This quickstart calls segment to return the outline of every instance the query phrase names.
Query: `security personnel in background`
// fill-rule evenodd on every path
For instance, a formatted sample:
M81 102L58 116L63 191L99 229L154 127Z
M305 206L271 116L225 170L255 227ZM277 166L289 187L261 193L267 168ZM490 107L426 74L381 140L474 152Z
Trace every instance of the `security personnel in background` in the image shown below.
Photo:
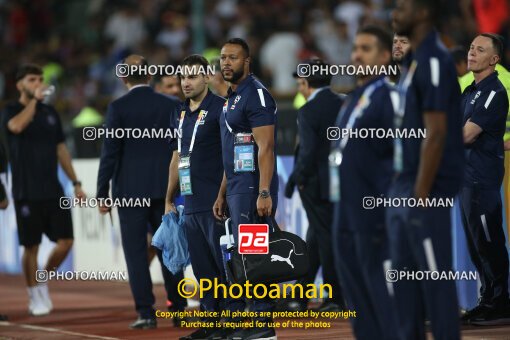
M471 259L480 275L480 299L478 305L463 316L461 320L480 325L496 324L510 321L510 304L508 288L509 262L503 225L501 195L500 191L504 175L504 145L503 138L509 105L508 97L495 69L496 64L501 60L503 52L503 43L493 34L481 34L474 39L470 47L467 58L469 70L473 72L475 79L464 91L462 99L462 107L464 114L464 140L467 156L467 164L464 180L464 185L461 190L460 197L463 223Z
M232 221L233 235L237 245L238 239L238 225L257 221L255 214L258 214L260 219L267 219L275 214L277 206L278 180L275 155L276 131L276 103L269 92L250 72L250 54L248 44L240 38L233 38L226 42L221 49L220 61L223 78L231 84L226 102L224 104L221 116L223 162L225 173L221 188L213 208L216 218L220 219L224 216L226 200ZM243 330L225 329L224 337L239 337L243 339L276 339L274 328L262 327ZM275 308L273 299L252 299L251 311L270 312ZM238 299L235 303L231 303L229 308L233 310L244 310L245 302ZM256 318L261 322L270 322L271 318Z
M59 116L53 107L40 102L45 98L42 71L38 65L27 64L20 67L16 76L16 85L20 95L19 100L8 104L5 109L2 124L6 132L12 175L12 191L16 215L19 242L24 248L22 262L29 295L29 313L36 316L47 314L53 309L47 285L36 281L37 261L38 249L44 232L55 244L44 270L55 271L65 259L73 244L73 229L70 209L61 209L60 200L65 194L58 178L58 168L59 164L73 183L75 196L80 199L85 197L73 168L69 152L64 142L64 135Z
M415 199L424 204L420 206L389 207L386 214L393 270L410 272L423 271L437 271L447 273L452 270L452 248L450 208L445 205L456 196L461 186L464 161L462 133L462 116L460 112L460 93L454 64L448 51L440 41L439 35L433 26L434 19L438 16L439 0L398 0L393 15L393 27L396 34L409 36L412 49L404 59L402 66L403 71L399 81L400 105L395 117L395 127L406 131L425 129L426 138L395 138L394 153L394 168L397 174L389 192L390 199ZM429 318L433 335L436 339L459 339L458 303L455 282L451 280L399 280L393 284L400 328L404 339L425 339L425 317ZM443 202L433 207L424 207L427 198Z
M153 293L147 253L147 229L150 224L153 234L159 228L165 209L165 199L171 155L168 151L168 143L165 139L149 138L136 139L124 137L104 139L97 180L97 196L104 199L109 197L110 180L112 180L112 198L141 199L150 199L150 207L118 207L122 242L129 278L130 286L139 318L129 326L134 329L148 329L157 327L154 305L155 301ZM171 115L178 107L178 101L157 93L149 86L150 76L141 74L128 74L122 79L130 92L109 104L106 120L106 128L110 130L126 128L151 129L169 129ZM183 311L187 302L178 292L178 284L183 278L183 272L173 275L163 264L161 250L156 251L160 262L168 300L172 301L171 311ZM148 66L146 59L137 55L130 55L125 60L126 65ZM104 214L110 211L108 207L100 206L100 213ZM174 326L179 326L179 320L174 318Z
M363 207L365 197L380 197L386 195L393 176L393 140L372 138L362 139L345 136L332 143L331 162L331 183L335 185L331 188L332 200L336 201L333 237L333 248L335 252L335 263L349 309L357 311L357 317L351 319L356 339L398 339L398 332L394 302L387 289L384 265L389 262L388 244L384 219L386 214L382 206L367 210ZM354 130L375 128L390 131L393 127L393 120L397 102L393 103L390 93L395 97L397 93L383 76L367 76L359 75L356 89L350 94L341 110L336 125L341 129ZM356 66L383 68L391 64L391 35L379 27L367 26L359 30L355 38L351 61Z
M294 77L297 77L299 91L307 98L307 103L298 110L298 131L299 145L294 168L289 180L297 184L299 192L309 223L306 240L311 258L311 263L319 263L322 268L323 282L332 286L332 295L319 307L319 311L338 311L344 307L344 303L340 285L335 270L331 232L331 228L333 217L333 206L329 199L328 162L330 143L326 131L334 125L339 110L344 100L330 89L332 75L311 74L307 77L299 77L299 73L294 73ZM317 266L313 265L310 268L310 274L298 282L305 284L314 283L317 270ZM304 63L311 67L318 66L324 68L328 66L321 60L317 59ZM306 300L304 304L306 308Z
M223 177L223 165L221 155L220 117L225 100L209 91L208 84L211 75L204 74L209 64L202 55L192 55L185 58L182 63L183 69L189 68L190 73L184 73L180 76L182 88L186 99L171 123L182 132L182 136L177 138L169 170L169 181L166 199L166 214L170 211L177 212L173 201L178 190L184 196L185 232L188 242L188 247L194 274L198 280L204 279L224 281L222 255L219 243L220 238L223 233L222 222L216 220L211 209L216 199ZM200 310L213 312L220 310L220 300L215 298L211 291L206 293L200 301ZM187 336L180 339L202 339L209 338L216 329L210 328L201 328ZM194 66L195 72L190 72ZM208 318L207 322L213 321Z

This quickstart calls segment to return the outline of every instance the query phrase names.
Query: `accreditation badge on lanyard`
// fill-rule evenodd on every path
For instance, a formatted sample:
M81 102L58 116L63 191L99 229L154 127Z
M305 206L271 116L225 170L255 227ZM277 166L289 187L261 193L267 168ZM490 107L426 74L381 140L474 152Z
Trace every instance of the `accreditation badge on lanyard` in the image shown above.
M192 188L191 171L191 154L193 150L197 130L203 119L207 113L207 111L201 110L199 114L196 122L194 127L188 154L184 155L181 154L181 137L178 138L178 147L179 161L178 166L179 184L181 195L193 195ZM185 110L182 110L179 125L179 130L181 131L184 119L185 114Z
M331 202L339 202L341 195L340 186L341 188L340 173L340 167L343 157L343 153L349 139L349 133L345 136L340 134L341 138L337 143L335 147L332 148L328 158L329 170L329 197ZM386 82L382 79L372 84L365 89L351 113L344 129L348 131L352 129L357 119L363 115L365 109L369 106L371 102L370 98L372 94L378 87L383 85ZM341 121L344 114L345 114L350 103L346 102L339 113L339 122Z
M340 182L339 167L341 163L342 157L342 153L339 147L334 147L331 151L328 158L329 164L329 196L331 202L340 202Z
M234 173L243 172L255 172L254 155L255 152L253 135L250 133L236 133L234 136Z
M413 60L405 76L403 81L399 84L398 89L400 97L399 107L396 112L394 116L394 125L396 129L400 129L403 123L405 112L406 102L406 98L408 90L417 67L417 61ZM394 140L394 154L393 165L395 172L399 173L403 171L403 144L401 138L396 137Z
M234 133L228 122L226 114L228 109L228 99L227 99L223 108L223 112L226 126L230 133L234 135L234 173L249 172L255 172L255 160L254 156L255 152L255 146L254 139L252 133Z

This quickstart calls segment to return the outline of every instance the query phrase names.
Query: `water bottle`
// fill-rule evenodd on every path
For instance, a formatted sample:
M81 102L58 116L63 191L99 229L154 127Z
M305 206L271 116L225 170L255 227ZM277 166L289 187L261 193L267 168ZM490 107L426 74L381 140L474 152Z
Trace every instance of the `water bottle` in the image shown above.
M233 250L234 244L234 240L233 236L229 231L229 226L230 218L225 221L226 234L221 236L220 239L220 246L222 251L223 263L223 264L225 275L228 281L233 282L229 276L228 275L227 263L231 259L231 255Z
M54 85L50 85L50 86L46 88L46 89L42 91L42 95L45 97L51 96L55 91L56 89Z

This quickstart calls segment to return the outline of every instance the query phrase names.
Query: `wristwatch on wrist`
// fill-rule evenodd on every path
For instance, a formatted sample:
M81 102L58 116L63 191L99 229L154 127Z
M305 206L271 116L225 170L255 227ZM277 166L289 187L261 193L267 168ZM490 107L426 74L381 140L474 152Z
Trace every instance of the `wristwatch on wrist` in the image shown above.
M262 198L266 198L270 197L270 192L267 190L263 190L259 192L259 196Z
M74 187L79 185L80 187L82 183L80 182L82 181L77 180L75 181L72 182L72 183Z

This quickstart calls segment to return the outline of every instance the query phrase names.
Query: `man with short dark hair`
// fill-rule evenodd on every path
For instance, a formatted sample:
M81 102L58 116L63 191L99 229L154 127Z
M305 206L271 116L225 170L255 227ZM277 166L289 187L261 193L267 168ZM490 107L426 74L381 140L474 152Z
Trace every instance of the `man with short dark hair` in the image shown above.
M130 138L122 133L122 138L106 138L103 144L97 180L97 197L102 199L110 197L110 179L112 183L112 199L150 199L150 207L118 207L122 242L129 278L129 283L139 318L129 326L135 329L148 329L157 327L154 305L155 301L153 293L147 253L147 229L149 224L154 234L159 227L165 210L165 198L171 154L169 150L168 141L163 138ZM158 129L162 131L170 128L170 116L178 107L177 101L154 91L149 85L150 75L140 72L136 74L129 74L122 79L130 92L109 104L106 120L106 130L122 129ZM183 278L182 271L173 276L163 263L161 250L156 250L161 266L168 299L171 303L169 311L183 311L187 302L178 292L178 284ZM129 55L124 62L129 66L148 66L146 59L137 55ZM99 206L100 213L105 214L111 211L109 207ZM174 318L174 326L179 327L179 320Z
M6 129L7 139L12 170L12 191L18 229L19 242L24 248L22 262L29 295L29 313L36 316L48 314L52 309L47 283L37 283L36 278L38 249L44 232L56 245L51 253L45 268L48 271L55 271L68 255L73 243L73 230L70 210L60 208L60 200L64 193L58 178L58 168L59 164L73 183L75 196L79 198L85 197L73 168L69 152L64 142L64 136L59 115L52 106L42 103L47 86L43 85L42 69L38 65L28 64L20 67L16 76L16 86L20 94L19 100L7 105L4 114L3 125Z
M357 138L353 136L346 136L333 143L330 155L331 187L332 200L336 201L333 228L333 248L335 252L335 263L349 309L357 311L357 317L350 320L357 339L398 339L396 312L393 299L387 289L384 268L388 266L389 259L388 238L384 221L385 211L383 207L367 209L363 206L365 197L379 197L387 195L392 178L393 142L392 138ZM361 75L357 75L357 88L350 94L340 112L335 125L344 130L377 129L388 131L393 128L393 120L397 102L393 98L398 94L383 75ZM358 67L388 67L392 60L391 50L392 46L391 35L381 28L374 26L367 26L360 29L355 36L351 62Z
M452 269L451 203L461 187L464 159L460 105L460 91L453 61L434 27L434 22L439 13L440 0L397 0L396 7L392 14L394 31L399 35L409 36L411 49L402 62L402 72L399 83L400 105L395 117L395 128L418 133L423 129L427 132L425 138L404 138L394 136L394 169L396 174L389 193L390 201L419 202L414 205L395 205L385 209L393 270L414 274L418 271L449 273ZM455 282L451 280L434 280L426 277L422 280L401 280L387 284L393 285L398 314L399 328L404 339L425 339L425 318L430 319L433 336L437 339L459 339L458 304Z
M223 223L215 219L211 208L215 202L223 177L222 148L221 144L220 121L224 99L211 93L208 87L211 75L206 73L209 64L202 55L190 55L183 60L181 64L184 73L180 75L180 81L186 99L174 116L171 123L182 132L174 143L172 158L169 169L169 177L165 213L176 212L174 200L177 191L184 197L184 226L192 268L197 280L206 279L225 283L222 254L219 243L223 230ZM220 312L221 299L215 297L212 289L200 299L200 311ZM218 329L212 327L204 327L180 339L207 339ZM210 318L205 318L203 322L215 322Z
M223 219L227 202L230 214L235 242L238 245L238 225L245 223L254 223L258 220L262 220L269 224L275 215L277 204L278 182L275 155L276 131L276 103L269 92L250 72L250 52L247 43L239 38L232 38L222 46L220 61L222 74L225 80L231 84L221 117L222 142L224 177L213 209L216 219ZM255 320L265 323L265 327L245 329L225 329L221 337L249 339L276 339L275 330L266 323L273 321L271 317L259 317ZM272 312L275 302L268 296L263 299L253 299L251 309L255 312ZM246 303L242 300L236 300L227 307L232 310L244 310Z
M294 169L288 180L297 183L299 192L309 223L306 239L310 255L318 254L318 259L310 262L319 262L322 268L323 282L332 286L332 295L319 307L319 311L338 311L344 307L344 303L340 285L335 270L333 251L331 239L331 226L333 218L333 206L329 200L328 159L330 141L327 137L326 132L329 127L333 126L340 108L344 100L330 89L332 75L311 74L306 77L300 77L296 71L293 76L297 78L298 90L307 99L307 103L299 109L297 119L299 144ZM303 279L305 284L314 283L317 270L316 266L311 266L309 275ZM328 67L322 60L316 59L306 62L312 70L313 66ZM301 306L306 308L306 299Z
M410 48L409 37L405 36L394 33L393 37L392 50L392 56L393 64L396 64L398 68L398 73L393 75L388 76L393 84L398 83L399 78L401 73L401 67L402 61L407 53L409 52Z
M400 64L405 56L408 52L409 51L411 46L410 47L409 38L406 36L402 36L395 33L393 37L392 54L392 59L398 64Z
M180 80L178 75L163 75L156 78L154 83L156 92L164 94L170 96L174 97L179 100L183 100L183 94L181 89Z
M481 34L475 38L471 44L467 57L467 69L473 72L475 80L463 91L462 108L464 112L464 140L467 156L467 164L464 181L460 196L463 223L471 259L480 275L480 297L478 305L463 316L461 320L480 325L490 325L510 322L510 302L508 289L509 263L505 237L503 229L502 206L500 191L504 175L504 144L503 140L509 104L505 88L499 80L495 67L502 59L502 46L498 38L491 34Z

